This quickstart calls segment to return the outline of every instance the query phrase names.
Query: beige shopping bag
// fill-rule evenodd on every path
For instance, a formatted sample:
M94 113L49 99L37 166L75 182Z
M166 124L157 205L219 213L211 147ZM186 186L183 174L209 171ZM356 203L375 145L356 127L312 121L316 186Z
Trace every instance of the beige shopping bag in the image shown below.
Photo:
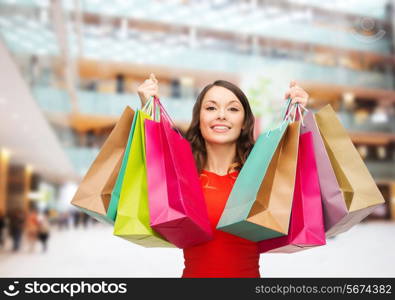
M370 214L374 209L385 201L356 148L354 146L345 129L340 122L331 106L327 105L315 114L315 118L337 180L341 190L348 212L341 221L331 228L326 234L330 237L346 231Z
M112 224L112 221L106 215L111 197L111 193L116 181L122 162L123 156L127 143L134 115L134 111L130 107L126 107L117 123L102 147L98 155L87 172L78 188L78 189L71 202L75 206L98 220Z
M290 123L281 142L275 153L259 189L257 196L247 219L248 221L264 227L271 233L266 236L262 240L287 235L289 226L292 207L298 154L298 150L300 130L300 121Z

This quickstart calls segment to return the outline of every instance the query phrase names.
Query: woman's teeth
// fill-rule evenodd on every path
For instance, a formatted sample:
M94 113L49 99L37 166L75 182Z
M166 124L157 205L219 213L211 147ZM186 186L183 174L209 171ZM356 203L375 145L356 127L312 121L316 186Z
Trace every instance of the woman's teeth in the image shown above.
M218 132L225 132L229 130L229 128L225 126L215 126L211 129L213 129L213 131Z

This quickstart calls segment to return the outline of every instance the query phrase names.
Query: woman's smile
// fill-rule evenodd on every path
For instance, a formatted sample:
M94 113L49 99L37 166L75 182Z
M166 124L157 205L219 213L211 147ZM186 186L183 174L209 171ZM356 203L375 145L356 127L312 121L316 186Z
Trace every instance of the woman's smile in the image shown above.
M210 127L214 132L219 133L227 133L231 128L230 126L224 125L216 124Z

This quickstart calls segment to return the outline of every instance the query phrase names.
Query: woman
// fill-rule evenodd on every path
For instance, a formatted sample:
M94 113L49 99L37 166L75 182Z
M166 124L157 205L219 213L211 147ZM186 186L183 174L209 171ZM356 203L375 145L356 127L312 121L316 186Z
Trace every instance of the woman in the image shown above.
M26 220L26 222L25 231L28 244L29 251L32 252L35 250L35 246L38 239L38 232L39 226L37 208L33 207L32 206L29 210Z
M254 118L246 96L238 87L228 81L218 80L204 88L199 95L193 109L192 121L186 135L191 145L198 169L208 211L210 221L215 237L210 241L183 250L185 262L185 266L182 277L260 277L259 268L259 255L256 243L222 231L216 230L216 227L234 183L254 144L253 136ZM158 96L158 81L152 73L146 81L138 87L138 93L143 106L151 96ZM292 80L289 90L285 94L284 99L291 97L293 103L307 104L308 94Z
M22 208L16 208L11 211L11 212L9 220L9 233L11 237L13 245L12 246L12 251L17 252L15 251L19 251L23 232L23 229L25 225L25 214Z

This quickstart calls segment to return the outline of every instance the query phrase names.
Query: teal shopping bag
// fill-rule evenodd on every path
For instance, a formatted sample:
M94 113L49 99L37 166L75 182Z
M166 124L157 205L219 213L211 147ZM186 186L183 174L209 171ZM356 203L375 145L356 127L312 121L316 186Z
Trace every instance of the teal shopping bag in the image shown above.
M293 191L295 180L300 125L299 121L291 122L287 114L280 126L260 135L243 167L240 172L230 194L216 229L233 234L252 241L260 241L285 235L287 234L292 205ZM291 105L289 100L287 106Z

